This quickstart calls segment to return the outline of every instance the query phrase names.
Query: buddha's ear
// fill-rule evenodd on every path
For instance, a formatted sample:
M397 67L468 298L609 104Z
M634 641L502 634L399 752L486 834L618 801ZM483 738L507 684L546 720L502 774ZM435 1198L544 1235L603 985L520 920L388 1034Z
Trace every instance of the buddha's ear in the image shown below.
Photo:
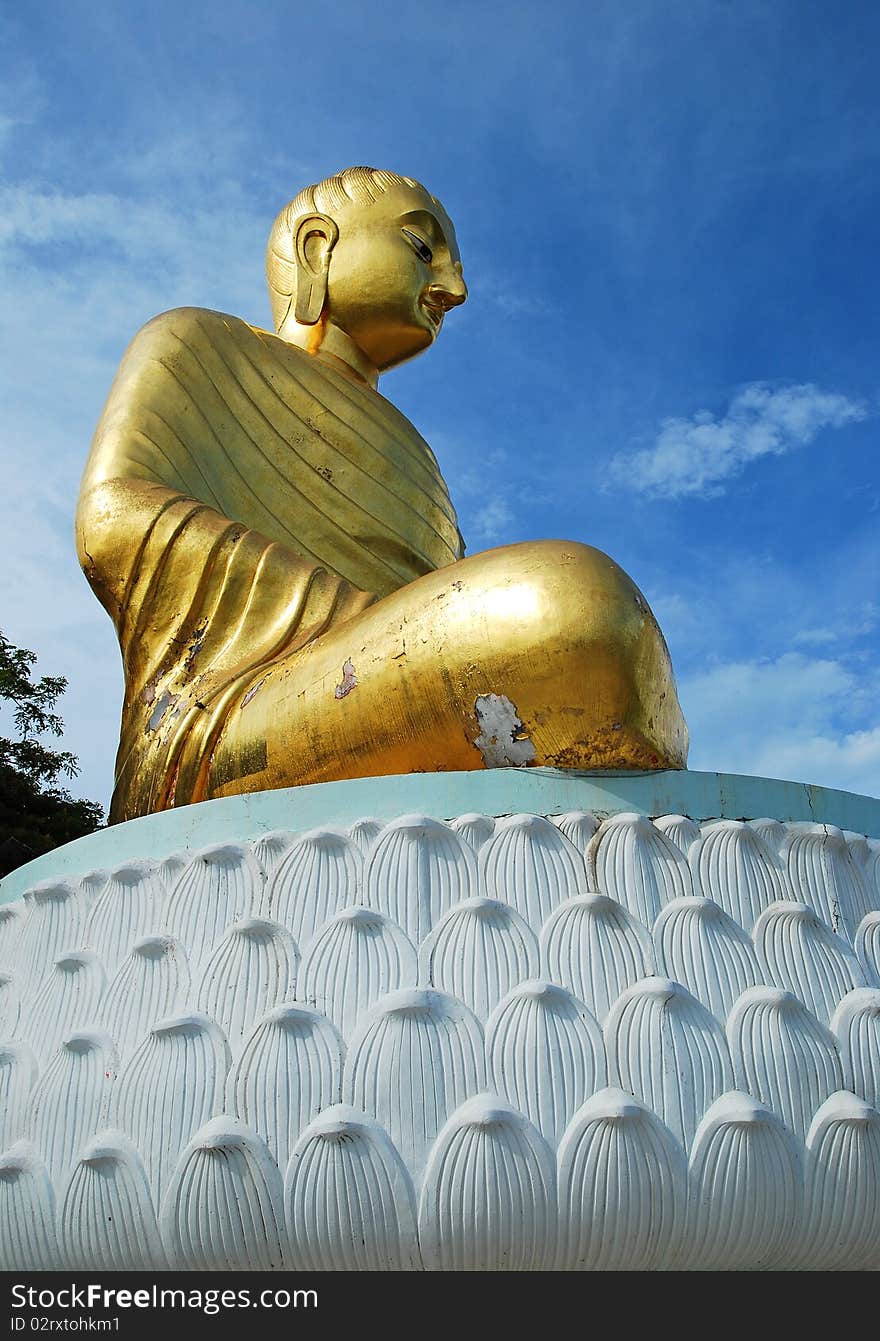
M314 214L301 219L297 226L293 241L296 269L296 294L294 315L297 322L313 326L318 322L326 302L329 266L332 250L338 238L338 227L332 219L322 214Z

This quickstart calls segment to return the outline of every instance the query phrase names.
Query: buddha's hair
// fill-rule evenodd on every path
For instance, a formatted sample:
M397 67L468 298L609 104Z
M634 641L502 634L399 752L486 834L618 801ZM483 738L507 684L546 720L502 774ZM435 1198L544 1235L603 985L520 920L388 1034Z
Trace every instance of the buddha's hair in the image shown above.
M439 203L417 180L388 171L362 166L348 168L300 191L280 212L273 225L267 246L266 270L275 329L280 329L295 299L296 285L296 267L294 241L298 219L313 213L325 213L331 217L353 205L361 207L369 206L392 187L403 186L421 194L438 207Z

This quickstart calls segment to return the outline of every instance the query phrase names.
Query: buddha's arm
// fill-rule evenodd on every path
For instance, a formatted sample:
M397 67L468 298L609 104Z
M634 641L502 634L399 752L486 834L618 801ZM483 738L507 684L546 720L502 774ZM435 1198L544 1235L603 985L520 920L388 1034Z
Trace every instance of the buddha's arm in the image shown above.
M337 621L347 620L374 599L284 546L219 514L213 509L166 486L135 479L109 479L84 489L77 512L77 540L80 559L87 577L116 625L124 664L126 686L112 817L113 821L201 798L212 744L230 702L275 659L302 646Z

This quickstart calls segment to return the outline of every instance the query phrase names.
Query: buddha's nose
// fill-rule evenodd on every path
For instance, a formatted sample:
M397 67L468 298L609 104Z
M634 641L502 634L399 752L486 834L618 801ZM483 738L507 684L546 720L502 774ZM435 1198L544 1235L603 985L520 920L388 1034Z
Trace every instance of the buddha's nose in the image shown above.
M461 263L457 262L445 270L438 283L432 286L432 291L447 310L462 304L468 296L468 290L463 278Z

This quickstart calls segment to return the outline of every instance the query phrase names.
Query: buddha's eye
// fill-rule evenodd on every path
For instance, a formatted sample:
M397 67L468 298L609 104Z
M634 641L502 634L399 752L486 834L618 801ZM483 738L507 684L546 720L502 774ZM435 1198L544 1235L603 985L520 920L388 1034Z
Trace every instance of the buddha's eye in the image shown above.
M406 228L402 228L402 232L407 238L422 261L429 265L433 259L433 254L429 246L417 235Z

